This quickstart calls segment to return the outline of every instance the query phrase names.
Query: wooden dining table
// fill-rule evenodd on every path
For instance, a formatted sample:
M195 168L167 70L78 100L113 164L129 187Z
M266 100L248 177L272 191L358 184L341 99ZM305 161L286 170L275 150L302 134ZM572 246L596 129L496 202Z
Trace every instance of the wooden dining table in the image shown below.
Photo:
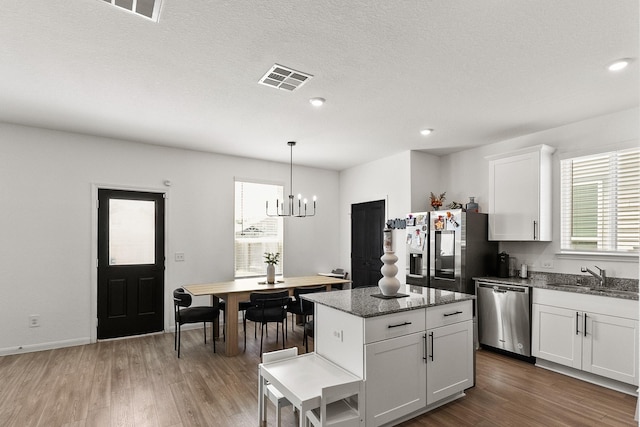
M317 275L315 276L291 277L277 277L275 284L266 284L264 278L245 278L224 282L183 285L184 289L194 296L203 296L207 295L212 297L212 305L216 305L219 298L225 300L226 304L225 317L226 332L225 343L225 356L234 356L239 353L238 344L238 312L239 302L249 300L249 296L252 292L276 290L288 290L290 295L293 295L293 288L324 285L329 292L333 285L340 285L352 282L346 279Z

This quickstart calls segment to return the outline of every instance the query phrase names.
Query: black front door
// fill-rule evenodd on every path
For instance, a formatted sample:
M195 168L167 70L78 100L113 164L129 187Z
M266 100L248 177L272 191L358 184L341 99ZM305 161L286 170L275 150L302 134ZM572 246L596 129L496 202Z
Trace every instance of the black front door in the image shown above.
M371 286L377 286L382 275L380 270L383 264L380 259L383 254L383 233L385 222L385 200L354 204L351 207L351 259L352 287Z
M120 337L162 331L164 327L164 233L165 203L164 194L159 193L98 189L98 323L97 338L102 339Z

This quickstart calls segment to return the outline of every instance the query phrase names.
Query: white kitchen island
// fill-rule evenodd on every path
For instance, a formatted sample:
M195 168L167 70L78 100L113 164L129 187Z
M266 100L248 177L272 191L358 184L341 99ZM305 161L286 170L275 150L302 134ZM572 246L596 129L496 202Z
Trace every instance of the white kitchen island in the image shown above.
M314 333L315 351L364 380L365 426L392 426L463 396L464 390L474 385L473 307L475 296L419 286L402 285L398 293L408 295L402 298L382 299L372 295L381 293L378 286L304 295L305 299L315 302Z

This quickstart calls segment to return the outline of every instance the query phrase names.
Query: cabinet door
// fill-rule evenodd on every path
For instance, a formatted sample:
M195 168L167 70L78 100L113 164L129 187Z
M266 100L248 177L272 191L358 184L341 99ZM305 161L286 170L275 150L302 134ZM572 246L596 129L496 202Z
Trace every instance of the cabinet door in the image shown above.
M473 350L473 324L471 320L450 325L427 330L427 404L431 404L462 391L473 386L474 382Z
M638 385L638 321L599 314L586 313L586 334L583 341L583 370L630 384Z
M532 355L536 357L578 369L581 369L582 350L583 316L582 312L568 309L538 304L533 304L532 335Z
M505 241L514 240L538 240L538 230L533 230L540 225L539 210L539 153L533 152L491 161L490 166L489 240Z
M425 334L422 332L365 345L365 362L366 370L365 385L366 407L366 426L378 426L394 420L426 406L426 366L424 361L425 353Z

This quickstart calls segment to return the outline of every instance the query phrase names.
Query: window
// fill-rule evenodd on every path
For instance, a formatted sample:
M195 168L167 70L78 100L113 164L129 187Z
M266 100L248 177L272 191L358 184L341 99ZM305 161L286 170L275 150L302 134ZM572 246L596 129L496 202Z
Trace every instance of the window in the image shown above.
M625 253L637 253L640 245L640 148L625 150L568 159L561 161L561 249L567 251Z
M282 264L283 254L283 219L279 217L267 217L266 212L266 201L283 200L283 186L250 182L235 181L235 277L266 276L266 265L264 261L264 252L277 252L281 253L280 262L276 267L276 275L282 274L283 268Z

